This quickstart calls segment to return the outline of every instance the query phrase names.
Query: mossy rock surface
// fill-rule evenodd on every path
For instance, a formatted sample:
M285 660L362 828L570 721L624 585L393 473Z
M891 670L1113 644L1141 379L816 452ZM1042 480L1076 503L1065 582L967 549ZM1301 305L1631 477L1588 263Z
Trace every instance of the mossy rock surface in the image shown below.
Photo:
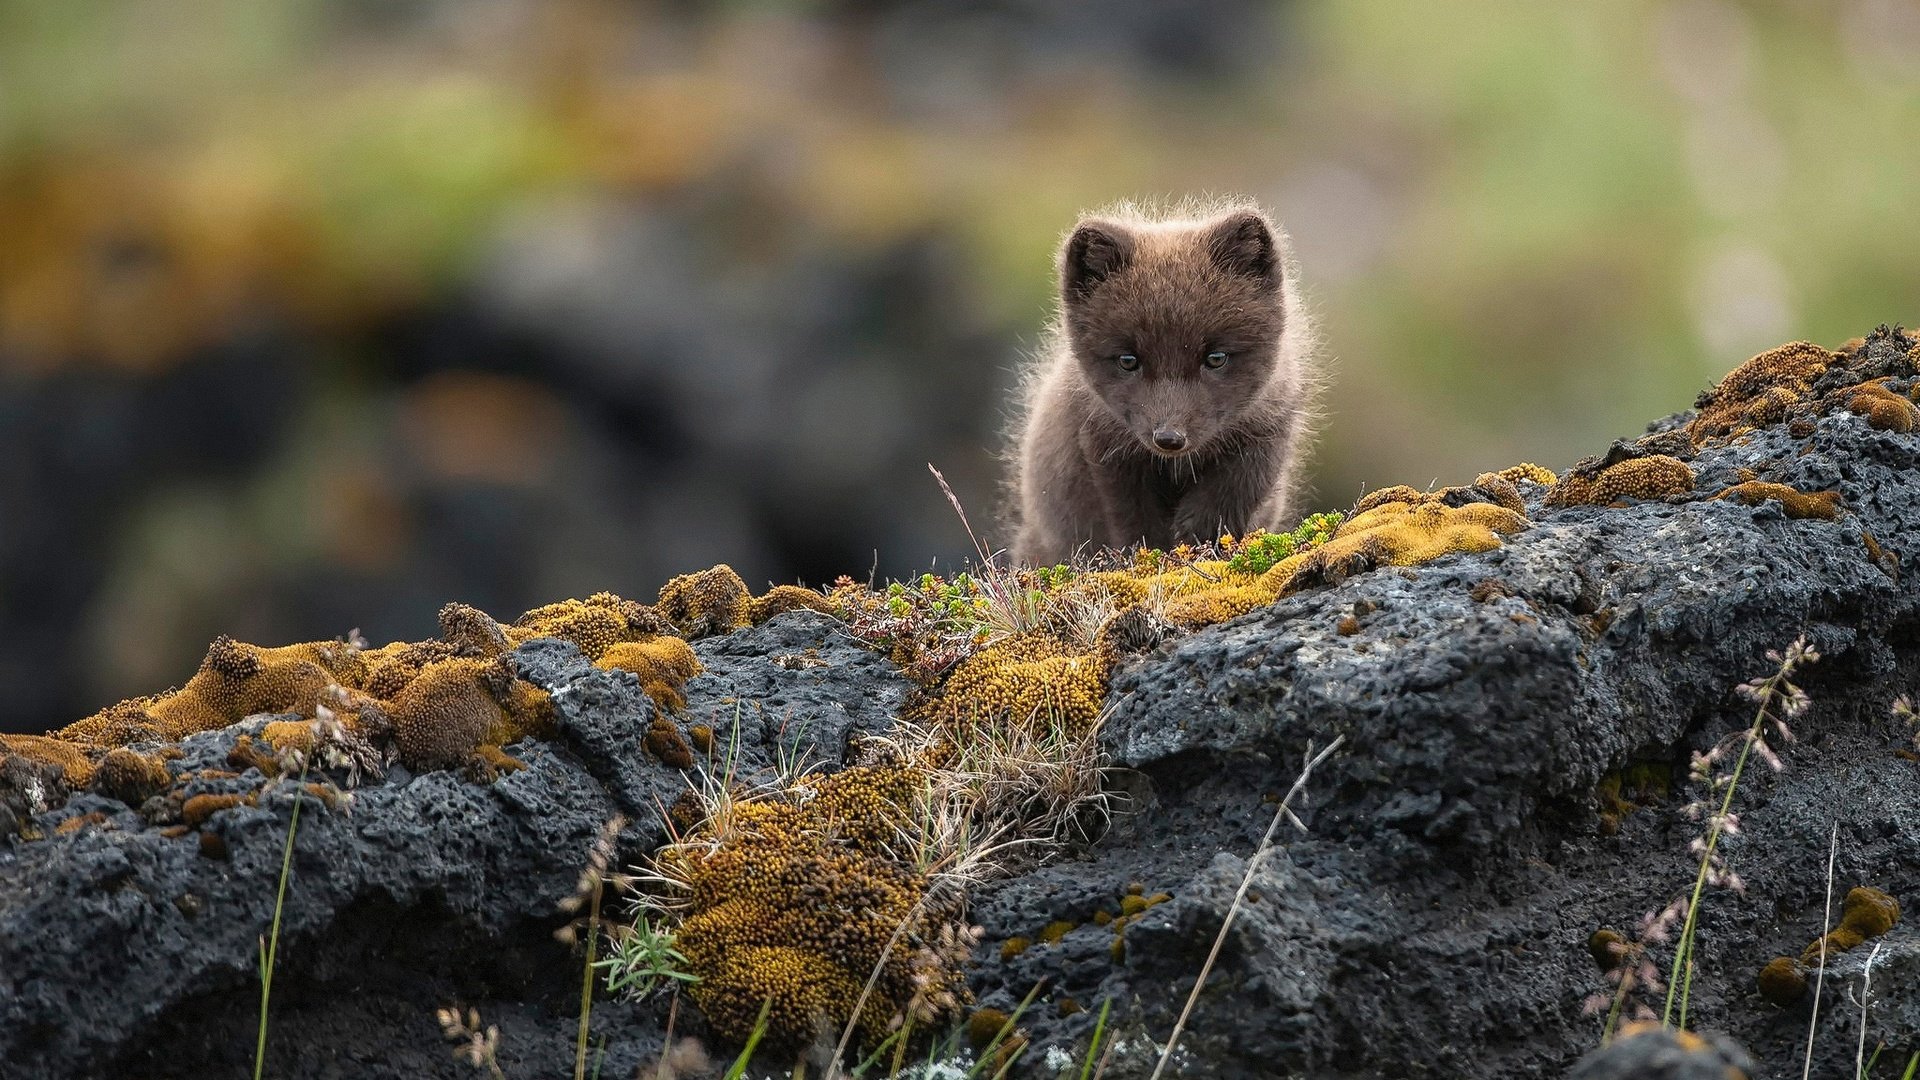
M1684 461L1697 482L1595 504L1549 506L1545 483L1511 484L1527 524L1416 566L1365 560L1230 620L1112 654L1102 739L1135 808L1094 844L976 892L970 918L983 928L970 977L979 1009L1008 1011L1042 977L1049 989L1019 1021L1030 1049L1015 1074L1039 1076L1052 1048L1077 1063L1104 1001L1119 1041L1106 1076L1146 1077L1308 741L1347 740L1310 783L1306 824L1263 861L1176 1057L1180 1076L1528 1078L1566 1075L1598 1042L1600 1019L1581 1014L1581 999L1605 987L1586 945L1596 928L1630 925L1691 883L1684 784L1603 828L1595 791L1607 775L1656 761L1685 777L1687 757L1751 721L1734 687L1769 670L1764 654L1804 632L1825 656L1801 680L1813 699L1783 773L1750 772L1741 794L1742 832L1725 849L1748 888L1708 894L1691 1006L1695 1024L1727 1033L1770 1076L1796 1068L1807 1019L1754 993L1755 972L1821 933L1827 830L1839 820L1838 882L1871 886L1920 911L1920 770L1889 701L1920 687L1920 434L1873 425L1844 392L1870 376L1907 395L1915 379L1909 340L1876 334L1746 428L1700 437L1681 413L1590 462L1590 472L1657 455ZM691 642L702 667L669 713L632 672L593 666L573 642L517 641L508 662L554 703L550 734L503 748L526 766L481 784L456 769L390 772L357 788L349 808L305 803L285 916L268 1070L273 1076L466 1077L435 1026L432 1010L458 1001L502 1028L501 1066L513 1077L571 1073L579 960L550 936L601 823L623 813L622 864L658 847L689 775L647 748L662 719L699 755L731 755L744 778L798 755L834 773L860 735L886 734L923 688L825 614L796 611ZM32 800L43 774L1 761L0 942L0 1057L10 1078L239 1076L249 1071L258 994L254 950L270 919L294 783L268 785L240 747L273 718L188 735L164 764L185 795L241 795L188 829L162 826L119 799L82 791L53 806ZM1869 1040L1920 1048L1920 935L1905 922L1879 937ZM1813 1076L1849 1077L1860 1012L1836 1003L1864 977L1865 948L1830 959ZM607 1076L627 1076L658 1050L667 1009L605 1002L594 1013ZM1832 520L1714 495L1755 481L1836 494ZM1634 1052L1699 1064L1698 1047L1646 1043Z

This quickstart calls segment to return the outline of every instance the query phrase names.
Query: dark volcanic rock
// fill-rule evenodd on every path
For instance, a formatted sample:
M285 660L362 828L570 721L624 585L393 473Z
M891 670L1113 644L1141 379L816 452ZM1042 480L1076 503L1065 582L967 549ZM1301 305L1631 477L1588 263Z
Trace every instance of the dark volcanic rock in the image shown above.
M1698 451L1691 497L1551 510L1529 492L1530 527L1493 552L1370 571L1160 646L1115 676L1104 739L1131 807L1098 842L979 891L973 915L985 931L973 982L983 1005L1009 1009L1038 982L1023 1074L1076 1077L1102 1003L1111 1003L1109 1078L1148 1076L1308 746L1346 739L1308 784L1303 820L1260 863L1177 1050L1174 1075L1217 1077L1621 1077L1797 1073L1814 996L1782 1010L1755 992L1760 967L1821 935L1829 836L1837 829L1833 895L1868 884L1901 900L1910 921L1828 962L1811 1075L1849 1078L1862 1021L1896 1074L1920 1039L1920 765L1890 701L1920 689L1920 599L1909 570L1920 550L1920 435L1876 430L1862 417L1834 410L1809 427L1774 426ZM515 663L558 702L560 737L510 748L529 767L482 786L450 772L369 780L345 811L309 799L301 817L274 989L269 1071L282 1076L464 1076L432 1021L436 1006L469 1003L502 1029L502 1066L515 1078L568 1073L581 962L550 937L594 834L616 812L630 817L621 856L632 860L665 839L659 813L693 780L641 749L656 708L629 675L591 668L571 645L548 640L519 648ZM214 815L197 836L167 837L121 803L88 793L50 810L22 797L21 779L0 803L32 835L0 847L0 1057L6 1077L243 1076L251 1061L256 1001L255 948L270 919L294 785ZM1688 890L1693 878L1690 758L1752 723L1736 685L1774 669L1766 654L1802 634L1824 654L1799 679L1813 699L1778 775L1753 762L1735 800L1742 828L1722 846L1745 891L1709 890L1702 904L1688 1023L1732 1040L1702 1044L1645 1034L1595 1053L1603 1021L1582 1006L1610 989L1586 947L1597 928L1626 932ZM676 729L711 728L714 768L750 780L776 769L841 767L856 735L887 731L907 697L908 683L829 618L801 611L696 646L707 672L689 682ZM607 1076L628 1076L660 1043L661 1011L603 1000L593 1014ZM1840 494L1846 512L1830 522L1712 497L1724 487L1754 478ZM174 774L220 765L242 728L192 737ZM1871 359L1901 394L1914 380L1882 343ZM252 776L195 781L197 791L254 790ZM59 822L92 812L105 818L63 833Z
M500 1062L511 1077L571 1074L581 959L551 937L566 920L555 904L572 891L594 836L615 813L631 819L619 843L622 862L633 862L665 840L658 812L686 789L689 779L640 750L655 708L630 674L594 668L570 642L531 641L514 655L523 675L552 692L560 719L558 740L508 748L529 767L482 786L449 771L367 780L340 811L306 797L299 822L274 982L267 1072L273 1076L470 1077L474 1071L450 1056L433 1014L442 1005L470 1005L502 1029ZM208 858L194 833L169 839L120 802L85 794L33 819L47 838L0 849L0 1077L250 1076L259 994L255 952L271 921L295 784L269 784L257 805L216 812L205 824L225 858ZM745 708L733 761L741 779L794 752L837 765L850 729L883 727L906 687L892 667L838 632L832 620L805 611L696 647L709 671L689 684L687 720L708 715L731 732L734 694L783 704L776 717ZM595 1039L608 1038L602 1076L627 1076L659 1047L664 1014L603 1000L594 1009ZM235 739L264 720L188 738L173 773L222 769ZM196 781L192 792L259 788L257 771L234 780ZM59 834L58 822L98 810L112 822ZM775 656L806 655L806 666L783 667Z
M1090 966L1070 945L1037 946L978 980L987 1000L1005 1006L1043 977L1050 985L1029 1026L1037 1046L1084 1047L1100 1002L1112 999L1124 1036L1108 1076L1150 1073L1236 888L1248 856L1311 743L1347 742L1313 779L1308 836L1289 838L1254 878L1259 901L1241 912L1180 1047L1196 1074L1217 1077L1553 1076L1598 1041L1602 1020L1580 1014L1584 997L1607 989L1584 945L1593 930L1634 925L1690 888L1698 860L1686 846L1703 827L1685 816L1689 754L1751 724L1753 707L1732 688L1775 667L1764 655L1804 633L1824 655L1800 680L1815 700L1778 777L1754 763L1736 800L1744 830L1723 847L1747 888L1705 897L1688 1023L1732 1032L1775 1070L1798 1065L1808 1009L1776 1010L1753 990L1759 967L1819 936L1828 827L1839 822L1838 891L1866 883L1920 905L1920 766L1897 753L1913 733L1889 714L1890 700L1920 683L1920 593L1870 557L1866 536L1907 559L1920 549L1920 436L1872 430L1862 417L1835 412L1803 439L1778 426L1699 453L1692 500L1550 510L1529 498L1533 526L1493 552L1368 573L1166 645L1115 678L1105 739L1116 762L1140 770L1155 797L1072 874L1077 890L1115 901L1130 879L1174 894L1127 929L1123 961ZM1858 988L1865 947L1830 966L1813 1076L1851 1077L1859 1010L1843 1003ZM977 902L989 957L1006 936L1081 917L1061 896L1016 879ZM1920 993L1907 944L1877 965L1870 1031L1904 1067ZM1753 507L1710 498L1744 468L1806 490L1839 489L1847 511L1838 520L1788 519L1776 501ZM1662 789L1605 834L1595 792L1603 778L1632 766ZM1089 1011L1060 1020L1049 1002L1069 997Z

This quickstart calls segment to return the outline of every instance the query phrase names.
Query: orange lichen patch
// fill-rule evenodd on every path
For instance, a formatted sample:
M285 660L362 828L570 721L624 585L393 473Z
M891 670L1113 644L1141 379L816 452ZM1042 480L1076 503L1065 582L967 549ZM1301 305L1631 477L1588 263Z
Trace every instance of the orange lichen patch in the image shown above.
M1687 494L1694 490L1696 479L1691 467L1677 458L1657 454L1604 463L1604 459L1589 459L1568 472L1555 486L1546 499L1549 506L1610 505L1621 499L1657 499Z
M1717 499L1732 499L1749 506L1757 506L1768 500L1778 500L1788 518L1828 520L1836 520L1841 508L1839 491L1803 492L1784 484L1757 481L1748 481L1725 489L1712 498Z
M456 767L469 762L482 746L501 746L531 735L544 735L551 729L552 709L548 694L513 676L502 660L455 658L428 666L381 710L389 724L402 761L415 770Z
M156 755L139 753L125 748L115 748L106 753L95 770L91 785L95 790L137 808L147 799L167 789L172 784L172 777L163 760Z
M54 832L61 835L72 834L88 826L101 827L111 827L111 819L104 813L97 810L88 813L72 816L61 821L54 828Z
M186 799L181 810L181 822L190 829L197 828L215 813L241 805L247 799L237 794L201 794Z
M280 771L279 761L275 755L262 750L251 736L243 734L236 738L234 745L227 755L226 762L235 768L244 770L248 768L257 769L263 776L270 777L276 776Z
M710 754L714 746L714 731L709 725L701 724L694 724L688 730L688 737L691 744L697 751L703 754Z
M0 757L16 754L24 758L60 768L64 781L70 789L84 787L92 780L95 768L94 758L98 753L89 754L88 749L73 742L50 736L0 734Z
M498 745L484 744L477 747L464 766L470 777L485 783L491 783L502 774L520 771L527 767L524 762L506 753Z
M610 646L596 662L599 667L629 671L638 677L642 687L660 707L676 710L685 706L685 699L681 689L687 680L704 670L692 649L684 639L666 634L638 641L621 642Z
M811 610L831 615L838 615L841 606L827 595L796 585L777 585L761 596L753 598L749 603L748 618L753 624L757 625L778 614L798 610Z
M668 766L677 769L690 769L694 763L692 747L674 724L663 716L655 715L642 741L644 748Z
M731 633L750 624L750 597L744 582L730 566L721 564L706 570L673 578L660 588L658 610L685 637L696 638Z
M1696 402L1697 415L1687 429L1695 445L1742 429L1779 422L1791 408L1811 394L1813 383L1831 364L1835 355L1810 342L1794 342L1759 354L1733 370Z
M1906 397L1887 389L1881 380L1854 386L1846 406L1849 411L1866 417L1871 427L1881 430L1909 433L1920 427L1920 407Z
M533 638L551 637L572 641L591 660L598 661L612 646L624 642L640 641L675 631L663 614L636 601L626 600L612 593L602 592L591 595L585 601L572 599L531 609L502 631L515 646Z
M655 857L660 871L687 886L689 911L674 938L698 980L687 988L719 1036L738 1041L751 1035L764 1002L769 1002L764 1042L782 1052L805 1047L824 1029L837 1031L846 1024L869 976L879 972L854 1026L862 1044L871 1047L909 1016L917 1029L956 1022L969 996L962 970L974 939L961 920L961 899L890 854L887 841L909 826L914 799L901 800L903 785L924 786L927 776L906 766L857 766L764 799L730 802L721 818L707 823Z

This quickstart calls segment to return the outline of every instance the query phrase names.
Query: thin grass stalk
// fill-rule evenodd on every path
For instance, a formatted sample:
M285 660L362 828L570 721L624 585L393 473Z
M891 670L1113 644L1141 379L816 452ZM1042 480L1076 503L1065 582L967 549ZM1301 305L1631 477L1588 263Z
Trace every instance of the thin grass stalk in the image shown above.
M294 803L283 848L283 855L269 940L264 950L261 978L261 997L253 1077L258 1080L263 1076L264 1058L268 1027L268 1014L271 986L277 958L277 946L285 897L291 872L291 858L310 760L309 755L303 757L301 771L294 788Z
M1080 1073L1079 1080L1090 1080L1096 1063L1096 1057L1112 1005L1112 1000L1109 996L1103 1003Z
M581 998L576 1047L575 1080L585 1080L586 1076L594 965L599 928L600 901L604 885L596 880L589 901L589 916L586 938L586 947L581 988Z
M1662 1022L1663 1027L1675 1027L1672 1022L1676 992L1681 991L1681 979L1686 979L1688 992L1693 968L1691 961L1700 900L1715 851L1753 745L1763 736L1765 722L1779 685L1785 678L1784 674L1777 674L1767 681L1754 722L1746 734L1718 813L1709 823L1707 840L1689 902L1686 918L1672 964ZM1678 1027L1685 1028L1686 1010L1683 998Z
M1838 823L1836 819L1831 828L1829 858L1827 866L1825 899L1821 929L1819 962L1820 966L1816 979L1815 996L1812 1004L1803 1069L1803 1080L1809 1080L1821 995L1823 989L1827 942L1826 929L1830 924L1832 896L1837 848L1837 835Z

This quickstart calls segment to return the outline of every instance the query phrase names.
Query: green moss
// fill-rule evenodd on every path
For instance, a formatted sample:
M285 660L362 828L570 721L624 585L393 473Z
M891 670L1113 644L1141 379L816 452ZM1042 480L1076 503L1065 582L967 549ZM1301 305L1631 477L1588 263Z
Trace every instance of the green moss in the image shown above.
M1293 530L1285 533L1272 533L1257 531L1242 540L1238 549L1227 562L1228 568L1238 573L1262 575L1282 561L1298 553L1315 547L1331 539L1345 518L1338 512L1312 514Z
M1039 943L1048 944L1054 944L1058 942L1068 933L1077 928L1079 924L1063 920L1057 920L1050 923L1040 931L1036 938Z

